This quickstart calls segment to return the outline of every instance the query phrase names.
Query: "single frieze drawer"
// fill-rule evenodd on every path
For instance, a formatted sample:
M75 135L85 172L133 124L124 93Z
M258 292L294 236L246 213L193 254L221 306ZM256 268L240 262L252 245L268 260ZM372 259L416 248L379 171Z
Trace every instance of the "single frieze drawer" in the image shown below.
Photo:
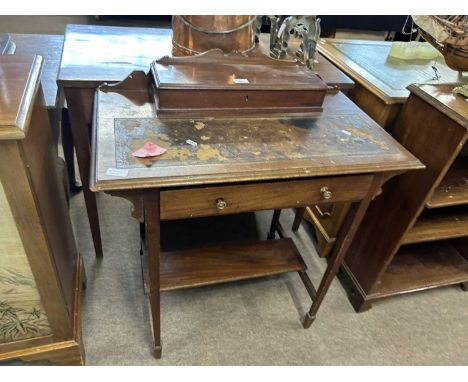
M350 201L362 199L369 188L372 176L361 175L359 176L332 177L290 181L284 181L226 186L219 186L173 189L161 191L160 198L160 212L162 220L170 220L206 216L230 214L253 211L286 208L299 207L328 202L337 202Z

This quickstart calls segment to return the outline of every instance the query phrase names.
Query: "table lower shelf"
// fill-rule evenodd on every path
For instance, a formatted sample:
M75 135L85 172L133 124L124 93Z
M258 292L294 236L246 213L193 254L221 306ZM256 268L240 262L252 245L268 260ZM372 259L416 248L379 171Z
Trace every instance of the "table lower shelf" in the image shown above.
M214 245L201 248L181 250L161 253L160 258L160 291L166 291L220 283L260 277L296 271L303 271L307 268L292 239L288 238L267 240L239 243ZM149 278L146 253L143 254L143 268L145 288L145 292L148 292Z

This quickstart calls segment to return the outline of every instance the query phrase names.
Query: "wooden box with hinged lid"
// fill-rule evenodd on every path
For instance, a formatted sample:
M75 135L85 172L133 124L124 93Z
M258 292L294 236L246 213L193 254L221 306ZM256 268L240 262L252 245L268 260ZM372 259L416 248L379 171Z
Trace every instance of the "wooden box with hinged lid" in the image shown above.
M167 115L184 113L196 115L200 113L204 115L237 114L305 113L322 111L322 104L328 87L318 76L305 66L297 62L281 61L266 57L249 57L238 54L224 55L220 50L213 50L196 57L165 57L153 63L151 67L154 78L158 115Z

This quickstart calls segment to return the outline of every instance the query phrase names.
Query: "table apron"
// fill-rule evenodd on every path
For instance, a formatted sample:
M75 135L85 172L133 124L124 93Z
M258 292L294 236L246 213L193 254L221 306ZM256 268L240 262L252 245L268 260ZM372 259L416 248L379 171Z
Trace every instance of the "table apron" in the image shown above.
M160 190L160 220L172 220L208 216L225 215L246 212L265 210L287 208L303 207L314 204L337 202L351 202L363 199L371 186L373 175L362 175L319 178L300 180L253 183L219 186L184 188L164 190Z

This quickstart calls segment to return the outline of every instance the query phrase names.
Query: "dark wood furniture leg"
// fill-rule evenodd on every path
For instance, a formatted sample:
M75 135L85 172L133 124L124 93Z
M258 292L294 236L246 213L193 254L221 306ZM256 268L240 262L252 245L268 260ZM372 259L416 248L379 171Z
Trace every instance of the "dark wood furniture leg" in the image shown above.
M305 316L303 324L304 328L309 328L315 319L319 308L345 256L358 228L373 197L377 192L381 185L381 175L376 175L365 198L361 201L353 204L350 209L343 225L341 228L339 237L317 291L309 312Z
M97 258L102 258L103 254L96 195L89 188L89 182L91 151L89 129L89 123L91 120L92 108L88 104L92 105L92 101L94 94L94 89L68 88L64 88L65 92L68 109L70 126L75 145L77 158L83 190L84 197L96 255Z
M148 257L148 263L150 286L150 290L149 294L153 329L154 345L154 354L157 359L161 358L162 354L160 315L160 199L159 189L154 190L145 190L144 195L145 226L146 230L145 234Z
M82 190L82 185L76 179L74 159L74 145L70 125L68 110L67 108L62 108L61 113L61 130L62 146L67 169L70 191L73 192L78 192Z
M293 222L292 229L293 231L297 231L298 230L304 216L305 210L306 212L306 207L303 207L296 209L295 217Z

